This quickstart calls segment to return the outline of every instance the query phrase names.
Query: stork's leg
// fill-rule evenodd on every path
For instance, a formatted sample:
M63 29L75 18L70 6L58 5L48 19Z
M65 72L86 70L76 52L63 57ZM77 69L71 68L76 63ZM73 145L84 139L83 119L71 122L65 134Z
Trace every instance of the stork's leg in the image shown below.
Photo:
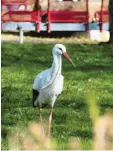
M49 138L51 135L51 124L52 120L53 108L52 108L50 112L49 119L49 123L48 134Z
M40 106L39 108L39 113L41 126L42 133L42 137L44 137L44 127L42 118Z

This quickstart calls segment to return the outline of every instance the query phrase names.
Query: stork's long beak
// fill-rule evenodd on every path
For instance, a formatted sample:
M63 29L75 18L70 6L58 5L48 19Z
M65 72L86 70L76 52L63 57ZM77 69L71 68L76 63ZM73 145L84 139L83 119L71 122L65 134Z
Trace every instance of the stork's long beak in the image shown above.
M71 62L74 67L75 67L75 66L72 60L68 54L69 53L64 52L66 53L63 53L63 56L70 62Z

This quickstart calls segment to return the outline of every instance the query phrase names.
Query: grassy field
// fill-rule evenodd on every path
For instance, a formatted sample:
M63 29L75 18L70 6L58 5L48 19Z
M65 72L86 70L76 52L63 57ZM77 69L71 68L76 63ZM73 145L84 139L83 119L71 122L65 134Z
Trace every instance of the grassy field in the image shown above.
M57 141L58 145L56 149L62 150L65 149L70 149L67 143L70 137L76 137L81 143L82 149L87 149L87 150L92 148L92 124L87 103L87 93L94 92L99 105L100 110L100 114L103 115L105 111L113 111L113 46L99 46L95 44L66 44L67 50L76 66L75 69L67 60L63 59L63 74L65 78L64 85L64 90L61 96L57 100L54 111L52 127L52 135ZM45 69L51 66L52 60L51 50L54 44L39 44L25 43L21 45L17 43L2 43L2 81L2 121L2 149L5 150L9 149L8 140L9 135L11 131L14 132L14 129L19 126L27 128L28 123L31 121L39 122L39 118L37 109L33 109L31 100L32 96L32 86L34 78L36 74ZM49 108L45 108L42 113L45 120L48 118Z

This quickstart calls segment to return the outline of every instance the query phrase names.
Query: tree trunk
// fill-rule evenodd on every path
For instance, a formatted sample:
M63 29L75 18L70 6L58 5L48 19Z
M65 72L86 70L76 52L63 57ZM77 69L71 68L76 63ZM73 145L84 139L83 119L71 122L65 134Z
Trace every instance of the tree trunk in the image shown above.
M110 35L109 44L113 44L113 0L109 0L109 10L110 16L109 25L109 29Z

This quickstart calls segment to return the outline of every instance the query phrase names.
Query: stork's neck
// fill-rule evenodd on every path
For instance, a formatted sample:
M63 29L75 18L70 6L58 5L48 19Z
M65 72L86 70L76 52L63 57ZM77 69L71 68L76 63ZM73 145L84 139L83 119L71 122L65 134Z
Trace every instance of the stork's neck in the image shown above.
M52 70L52 74L61 74L62 66L62 59L61 55L55 54L54 53L53 58Z
M58 75L62 75L61 74L62 60L61 55L55 54L53 56L53 61L51 69L51 79L42 89L46 88L52 84L55 80Z

